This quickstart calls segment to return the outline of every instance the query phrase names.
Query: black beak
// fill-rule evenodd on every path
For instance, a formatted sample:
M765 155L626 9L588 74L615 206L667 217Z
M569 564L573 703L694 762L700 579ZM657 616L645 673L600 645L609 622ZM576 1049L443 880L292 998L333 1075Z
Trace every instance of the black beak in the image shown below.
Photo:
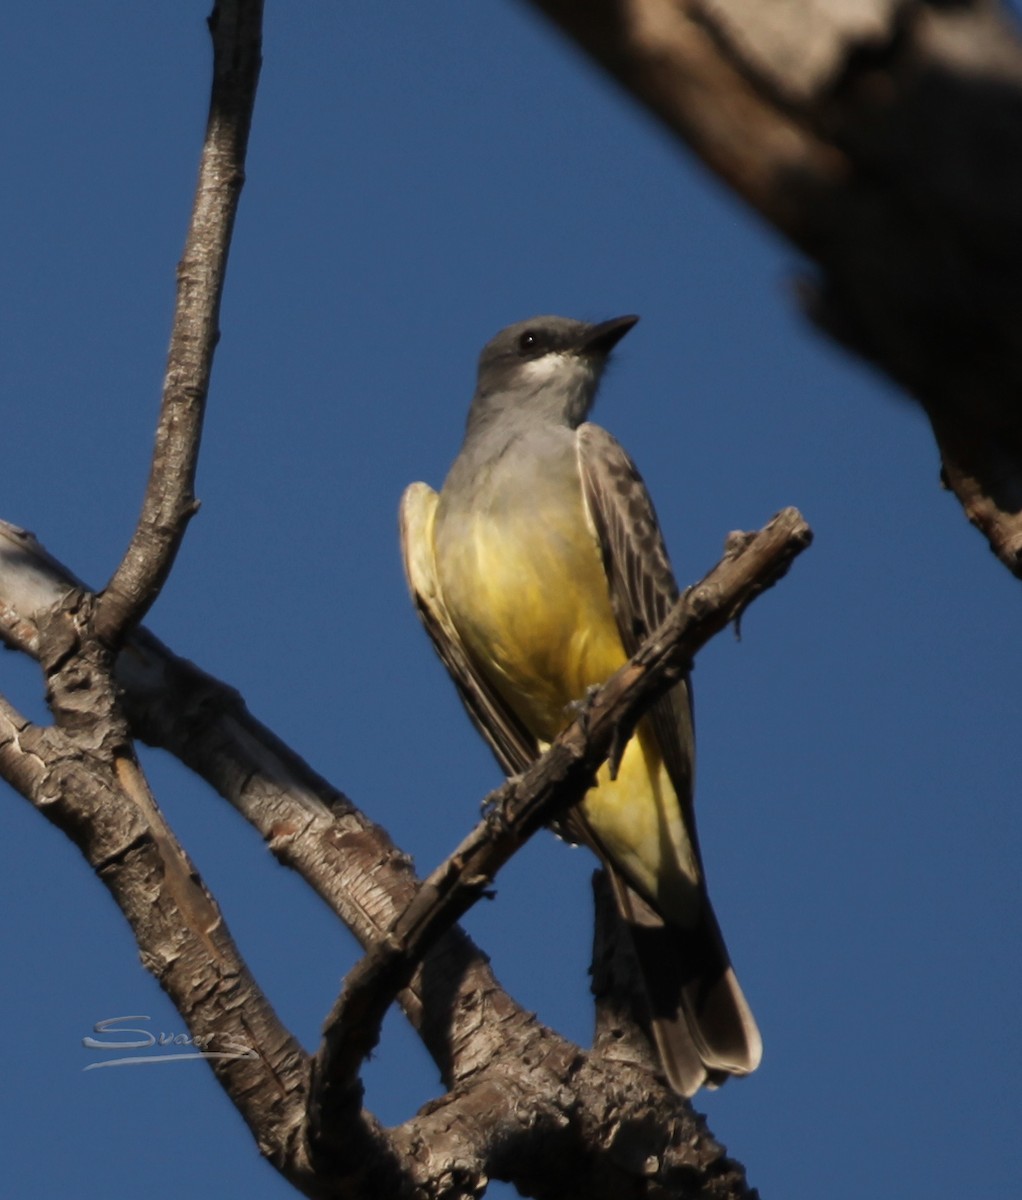
M580 350L585 354L594 354L605 358L616 345L639 320L638 315L625 315L590 326L585 334Z

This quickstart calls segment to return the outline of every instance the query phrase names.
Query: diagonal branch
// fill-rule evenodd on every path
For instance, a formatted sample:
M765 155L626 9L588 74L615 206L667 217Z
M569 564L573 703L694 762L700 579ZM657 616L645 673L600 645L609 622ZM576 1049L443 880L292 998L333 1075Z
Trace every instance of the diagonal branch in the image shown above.
M26 722L6 701L0 700L0 775L75 843L130 922L143 960L182 1015L195 1041L213 1055L209 1064L258 1139L264 1154L299 1185L306 1170L300 1135L303 1126L308 1067L306 1055L277 1018L237 950L216 903L165 822L130 752L108 759L92 751L82 738L56 727L43 728Z
M140 518L126 553L103 592L95 616L95 633L106 645L115 645L144 617L168 577L189 520L198 509L193 489L214 352L219 336L218 320L232 229L244 179L245 156L261 60L262 0L218 0L209 22L214 54L212 95L191 221L178 271L177 300L151 468Z
M589 698L583 712L565 729L531 769L507 782L490 797L488 816L426 880L389 932L349 975L327 1023L315 1061L309 1103L315 1126L329 1130L344 1126L358 1110L361 1098L357 1077L362 1063L377 1044L383 1017L430 947L481 897L499 870L538 828L557 819L588 790L599 767L649 707L689 670L695 653L730 622L738 619L753 599L781 578L794 560L811 542L811 531L796 509L785 509L757 534L732 535L724 558L699 584L687 589L660 627L648 638L636 655Z

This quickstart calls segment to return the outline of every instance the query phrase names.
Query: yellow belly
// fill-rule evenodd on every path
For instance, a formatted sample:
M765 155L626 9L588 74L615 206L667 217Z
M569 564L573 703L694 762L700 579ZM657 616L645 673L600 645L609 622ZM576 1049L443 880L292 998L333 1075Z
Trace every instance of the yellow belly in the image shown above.
M444 596L451 608L451 593L456 594L452 614L471 651L490 668L492 681L531 730L545 741L551 740L571 716L570 706L611 675L625 660L596 549L564 559L559 542L537 539L526 556L510 539L488 537L483 529L466 557L463 588L449 576L443 580Z
M445 546L438 567L445 603L465 643L510 707L542 743L549 743L574 715L573 705L617 670L626 661L598 548L586 525L580 498L576 511L563 513L561 526L546 523L540 532L531 520L518 526L505 519L499 525L481 516L455 546ZM580 807L615 866L661 911L683 925L694 910L700 874L678 801L650 727L643 721L626 748L615 781L605 765Z
M626 747L616 778L612 781L606 763L597 775L597 785L587 793L581 804L582 811L618 870L665 916L681 925L687 925L700 910L700 872L672 784L648 723L642 722Z

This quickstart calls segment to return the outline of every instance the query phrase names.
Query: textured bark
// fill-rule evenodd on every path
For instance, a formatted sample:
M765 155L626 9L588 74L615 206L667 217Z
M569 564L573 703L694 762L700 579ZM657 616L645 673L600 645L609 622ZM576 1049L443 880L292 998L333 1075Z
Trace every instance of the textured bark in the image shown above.
M1022 51L1015 25L1000 5L982 0L647 0L532 0L816 265L819 274L803 290L806 307L817 324L904 387L926 410L940 451L943 478L1008 570L1022 577L1022 244Z
M168 576L187 527L198 506L193 491L203 421L215 349L220 336L218 324L232 230L244 180L244 165L261 62L262 0L218 0L209 21L213 50L212 93L193 209L183 255L178 266L176 304L151 468L139 521L125 555L100 598L94 620L97 637L115 645L129 629L143 619Z
M0 522L0 641L50 663L55 705L72 725L80 713L86 750L58 754L59 774L49 760L69 735L63 729L39 730L0 702L0 773L81 844L133 925L144 958L179 1008L194 1036L226 1035L258 1048L256 1062L224 1065L217 1076L250 1124L261 1148L283 1175L308 1195L457 1197L480 1195L490 1177L510 1178L526 1193L541 1197L743 1197L751 1195L741 1166L729 1159L698 1116L664 1086L616 986L600 1002L615 1018L588 1054L558 1036L507 996L467 937L455 928L438 934L399 1000L438 1063L449 1091L397 1129L383 1130L362 1107L356 1081L340 1116L324 1130L308 1120L310 1064L277 1021L240 960L209 895L146 791L125 739L129 733L164 747L202 775L256 825L280 860L300 872L368 947L382 944L421 886L388 837L249 714L237 693L174 655L142 628L132 633L115 663L116 688L123 701L124 725L99 657L91 699L75 648L93 600L30 535ZM689 593L671 620L591 705L590 721L576 723L561 747L518 784L526 812L509 816L535 827L546 810L534 807L536 783L546 788L546 804L564 804L556 789L565 769L590 774L602 751L588 735L611 742L614 705L628 706L637 688L652 696L672 678L672 643L694 611L709 634L777 576L779 542L796 552L807 536L795 513L782 514L772 554L756 560L757 544L734 539L724 562L745 580L741 593L719 589L712 578ZM438 875L457 874L458 854ZM413 926L422 918L421 903L410 910Z
M257 1138L262 1152L277 1165L289 1163L298 1178L304 1169L301 1139L308 1070L305 1054L279 1021L242 961L216 903L161 815L136 761L101 643L90 636L83 644L81 633L89 628L94 600L74 589L38 619L36 642L57 724L43 729L23 719L6 701L0 707L0 774L77 845L130 923L143 960L178 1009L193 1036L210 1051L226 1053L211 1066Z

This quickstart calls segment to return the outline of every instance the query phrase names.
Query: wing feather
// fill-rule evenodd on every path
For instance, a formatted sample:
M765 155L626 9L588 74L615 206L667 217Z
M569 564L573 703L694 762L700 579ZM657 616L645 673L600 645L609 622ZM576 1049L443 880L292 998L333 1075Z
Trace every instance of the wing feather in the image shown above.
M700 918L688 927L669 925L609 863L618 908L630 930L649 998L652 1032L671 1083L681 1094L690 1095L701 1085L717 1086L730 1074L746 1074L757 1066L763 1049L756 1023L738 984L709 899L704 890ZM651 499L633 462L610 434L595 425L583 424L578 431L578 458L586 509L602 554L613 607L625 649L631 656L667 615L679 595ZM681 809L687 833L701 867L693 807L694 733L690 689L686 678L659 701L648 714Z
M433 532L438 494L425 483L413 483L405 491L400 506L400 533L406 577L414 604L438 655L452 678L473 723L489 745L506 775L519 774L535 761L540 751L538 743L490 684L471 656L448 613L439 584L435 565Z
M631 656L666 617L679 595L653 504L637 468L619 443L598 425L582 424L577 433L577 452L585 506L603 557L612 603L625 651ZM686 678L650 709L650 719L681 808L688 833L698 858L693 806L693 789L695 741L690 687Z

